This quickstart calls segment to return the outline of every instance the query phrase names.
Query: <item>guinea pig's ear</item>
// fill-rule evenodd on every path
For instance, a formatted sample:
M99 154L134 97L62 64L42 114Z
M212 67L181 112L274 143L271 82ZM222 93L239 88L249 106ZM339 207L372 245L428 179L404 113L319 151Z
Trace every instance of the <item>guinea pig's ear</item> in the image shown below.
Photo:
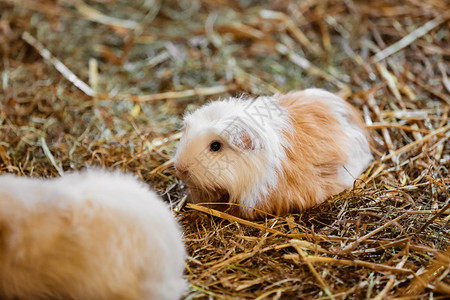
M223 133L224 138L228 141L230 145L235 147L241 150L256 150L260 149L259 143L256 136L252 134L252 132L248 129L243 127L242 124L234 123L226 128Z

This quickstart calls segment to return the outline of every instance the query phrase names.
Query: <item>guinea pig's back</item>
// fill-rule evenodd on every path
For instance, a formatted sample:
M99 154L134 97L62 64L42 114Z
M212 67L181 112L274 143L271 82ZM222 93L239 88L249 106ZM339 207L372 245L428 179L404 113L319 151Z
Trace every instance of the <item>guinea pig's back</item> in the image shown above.
M340 167L338 171L339 177L346 187L351 187L353 183L370 163L373 158L369 144L370 137L365 129L364 122L356 109L341 98L327 91L320 89L308 89L303 91L308 97L312 97L316 99L321 99L331 107L331 110L339 122L341 130L347 137L346 145L347 159L344 167Z
M308 89L303 91L293 92L283 95L275 95L280 105L289 113L292 129L285 132L285 139L287 140L286 157L282 164L282 178L277 186L271 194L271 200L263 202L267 207L262 209L273 211L279 214L295 210L304 210L321 202L332 195L340 192L351 185L360 174L358 172L367 166L367 161L353 163L352 148L362 140L364 151L356 150L365 153L365 138L362 123L353 108L338 97L328 92L317 89ZM354 174L348 175L346 169L350 169Z
M288 158L285 162L284 167L287 178L299 178L295 181L302 185L306 185L302 189L306 199L324 199L330 194L342 189L342 185L336 181L337 171L339 167L344 165L347 158L346 148L347 139L343 136L338 119L335 115L331 113L329 104L321 98L312 97L303 91L298 92L293 92L279 97L280 105L286 108L290 116L292 124L292 132L284 134L290 148L286 149ZM310 207L312 203L307 203L306 207ZM299 186L295 184L291 186Z
M133 178L119 173L109 173L96 170L73 174L48 181L0 176L0 191L3 184L10 184L9 192L0 192L0 298L5 299L178 299L185 285L182 275L185 253L178 227L170 212L154 193ZM24 193L18 190L30 191Z

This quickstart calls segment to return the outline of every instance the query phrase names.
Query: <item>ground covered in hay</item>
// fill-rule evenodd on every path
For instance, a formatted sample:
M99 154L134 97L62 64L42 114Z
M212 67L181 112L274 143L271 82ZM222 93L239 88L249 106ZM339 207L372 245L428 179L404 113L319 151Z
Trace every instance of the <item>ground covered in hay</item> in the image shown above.
M185 273L191 285L185 299L305 299L310 298L333 299L444 299L450 294L449 205L450 127L448 119L450 103L450 3L445 0L384 0L380 1L334 0L276 1L226 0L161 1L79 0L0 0L0 173L52 177L91 165L121 169L136 174L159 192L173 207L185 231L184 237L189 254ZM249 222L184 202L186 189L175 177L171 158L176 148L183 111L194 109L209 99L243 94L258 95L312 87L322 87L339 94L361 111L374 142L375 161L351 189L304 213Z

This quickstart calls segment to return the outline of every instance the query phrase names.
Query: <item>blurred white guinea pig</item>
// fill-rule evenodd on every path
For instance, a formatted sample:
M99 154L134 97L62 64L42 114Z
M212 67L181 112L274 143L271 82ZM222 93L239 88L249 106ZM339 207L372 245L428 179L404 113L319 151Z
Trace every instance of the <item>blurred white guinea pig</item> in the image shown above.
M187 286L182 276L186 256L180 230L170 210L159 197L131 175L94 169L49 180L0 175L0 299L56 299L89 300L179 299Z
M306 90L253 99L231 98L210 103L185 116L184 121L184 132L174 158L175 167L180 178L186 183L190 199L197 203L214 203L211 207L229 212L238 216L251 219L264 215L265 212L278 215L303 210L322 202L329 197L350 187L372 160L372 155L362 119L351 105L332 93L319 89L306 89ZM216 203L229 203L238 205L225 205Z

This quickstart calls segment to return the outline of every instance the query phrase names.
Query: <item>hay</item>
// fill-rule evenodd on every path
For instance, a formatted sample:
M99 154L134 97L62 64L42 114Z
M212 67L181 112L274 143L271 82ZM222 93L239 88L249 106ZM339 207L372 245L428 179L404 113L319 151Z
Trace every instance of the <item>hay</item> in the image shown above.
M385 0L375 2L351 0L259 1L198 0L194 1L62 1L0 0L0 73L0 173L51 177L92 164L133 172L157 190L174 208L184 229L189 258L186 264L186 276L191 284L185 299L279 299L302 298L336 299L389 298L405 299L446 298L450 292L449 243L450 202L449 81L450 34L448 1ZM247 221L197 205L185 204L185 189L174 175L171 158L176 147L183 112L197 107L207 100L243 93L268 94L313 86L322 87L339 94L360 109L373 139L374 162L351 189L304 213L255 221Z

